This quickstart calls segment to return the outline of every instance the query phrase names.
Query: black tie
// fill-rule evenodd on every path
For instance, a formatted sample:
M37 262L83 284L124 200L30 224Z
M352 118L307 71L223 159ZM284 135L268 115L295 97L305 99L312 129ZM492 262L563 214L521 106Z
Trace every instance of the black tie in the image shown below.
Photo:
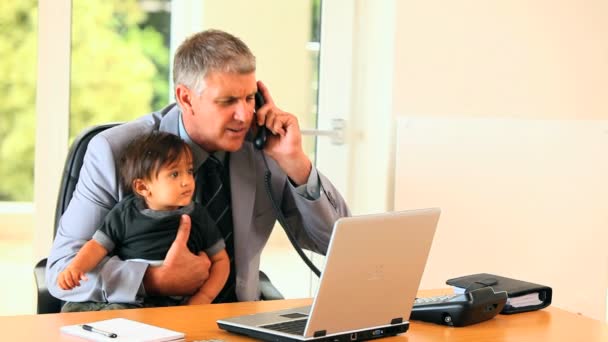
M231 208L230 193L227 168L224 169L221 162L214 156L210 155L197 172L197 201L205 206L212 219L214 220L224 239L226 246L226 250L230 259L230 273L226 284L214 302L236 302L235 287L234 241L233 236L233 225Z

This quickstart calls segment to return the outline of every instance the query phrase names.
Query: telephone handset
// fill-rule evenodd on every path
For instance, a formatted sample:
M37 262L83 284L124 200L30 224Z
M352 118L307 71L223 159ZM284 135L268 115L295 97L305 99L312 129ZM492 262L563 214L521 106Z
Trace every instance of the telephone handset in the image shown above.
M254 147L259 150L263 149L266 143L268 135L272 134L269 129L265 126L258 126L257 131L253 140ZM263 95L259 91L255 93L255 110L257 115L258 109L262 107L265 103ZM253 124L257 125L257 122Z

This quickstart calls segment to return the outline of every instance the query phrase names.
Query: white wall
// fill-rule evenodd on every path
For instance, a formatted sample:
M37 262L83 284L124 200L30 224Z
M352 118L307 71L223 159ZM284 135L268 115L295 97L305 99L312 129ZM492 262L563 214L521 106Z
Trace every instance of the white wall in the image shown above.
M425 1L397 1L397 17L395 79L395 114L489 116L529 118L595 118L604 119L608 117L608 15L608 2L601 0L568 0L454 1L429 0Z
M443 207L444 213L423 282L424 287L437 287L450 277L475 272L493 272L542 283L554 287L554 305L601 320L605 315L608 264L606 252L608 218L606 166L606 122L608 115L608 2L596 0L576 1L465 1L451 2L431 0L427 1L397 1L396 10L394 99L393 114L398 117L418 117L419 122L400 131L396 178L396 209L430 205ZM473 241L493 242L479 245Z
M392 174L393 167L392 160L394 152L393 147L393 104L396 88L393 88L395 45L395 15L394 11L395 1L390 0L380 1L355 1L355 7L353 57L351 111L348 123L349 133L349 163L345 172L349 178L348 202L353 213L361 214L385 211L393 206L392 179L384 176Z
M239 37L247 44L256 57L257 67L256 76L268 86L275 101L279 107L298 116L301 127L306 128L314 127L316 123L314 116L310 115L312 98L312 61L310 52L306 48L311 36L312 16L311 1L239 0L229 1L204 1L202 22L205 29L210 28L222 29ZM305 138L305 144L311 144L309 140Z
M542 284L554 288L553 305L597 319L603 319L606 310L604 298L607 287L608 251L606 244L608 237L608 181L608 121L604 120L537 120L449 117L407 117L400 120L397 152L396 209L442 207L442 215L421 285L422 288L444 288L446 279L474 273L491 273Z

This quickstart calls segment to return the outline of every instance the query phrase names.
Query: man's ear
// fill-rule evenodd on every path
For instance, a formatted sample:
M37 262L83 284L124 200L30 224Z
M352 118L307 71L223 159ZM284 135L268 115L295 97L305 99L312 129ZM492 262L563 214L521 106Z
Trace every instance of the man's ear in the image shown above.
M178 103L181 109L183 114L188 115L193 114L192 105L192 92L187 87L182 84L178 84L175 89L175 96Z
M133 180L132 187L135 193L144 198L149 196L150 195L150 191L148 186L144 180L140 178L138 178Z

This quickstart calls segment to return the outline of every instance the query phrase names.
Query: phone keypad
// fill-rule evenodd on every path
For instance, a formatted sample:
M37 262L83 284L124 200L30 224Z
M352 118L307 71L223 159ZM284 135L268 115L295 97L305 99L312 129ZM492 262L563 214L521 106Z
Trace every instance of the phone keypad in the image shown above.
M443 295L428 297L424 297L416 298L414 302L414 305L418 306L425 305L438 304L447 302L461 295L457 294L453 295Z

